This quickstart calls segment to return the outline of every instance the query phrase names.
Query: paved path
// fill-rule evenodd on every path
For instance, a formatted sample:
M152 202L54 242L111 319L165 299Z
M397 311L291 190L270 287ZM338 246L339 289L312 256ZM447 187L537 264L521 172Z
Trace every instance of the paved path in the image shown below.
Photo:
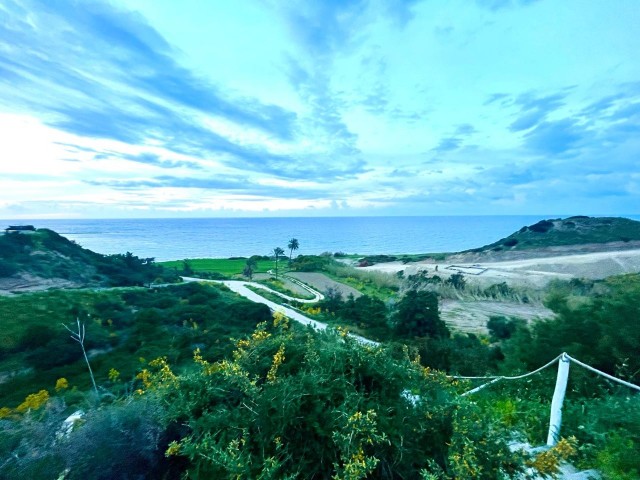
M273 311L279 312L293 320L304 325L308 325L318 330L325 330L329 325L309 318L292 309L269 300L261 296L252 290L247 287L249 286L261 289L280 296L291 301L295 301L307 303L314 303L325 297L304 284L304 288L316 295L315 299L310 299L303 300L291 297L271 289L265 286L255 282L238 281L230 280L209 280L192 277L182 277L185 282L205 282L223 284L236 293L254 302L265 304ZM379 343L354 334L347 334L351 337L364 344L373 345L379 345Z

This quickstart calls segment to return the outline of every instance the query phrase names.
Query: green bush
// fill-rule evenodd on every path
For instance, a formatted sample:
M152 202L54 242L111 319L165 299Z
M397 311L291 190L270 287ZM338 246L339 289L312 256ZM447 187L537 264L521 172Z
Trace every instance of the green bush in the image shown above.
M395 330L398 335L410 337L423 337L427 336L432 338L449 337L449 331L444 321L440 319L438 308L438 301L437 296L434 292L424 291L409 290L396 305L396 309L393 316L392 320Z
M130 398L97 407L87 404L81 420L65 434L61 428L64 420L73 410L66 408L60 399L53 399L40 411L29 412L22 417L0 420L0 478L27 478L35 480L63 477L67 479L128 479L177 478L184 466L174 459L168 459L163 455L171 438L171 432L163 427L165 408L152 397L140 398Z
M456 478L501 479L519 468L518 458L509 452L499 432L486 419L473 403L460 398L444 376L426 371L401 349L364 347L353 340L330 333L291 331L281 324L276 327L261 326L250 338L239 341L232 359L209 364L196 353L196 369L190 373L174 378L163 364L149 381L149 394L158 394L169 407L172 424L186 426L178 442L169 445L168 454L188 458L188 478L332 478L395 478L418 479L421 472L444 473Z
M0 277L9 277L13 275L19 271L18 267L15 263L8 261L0 259Z

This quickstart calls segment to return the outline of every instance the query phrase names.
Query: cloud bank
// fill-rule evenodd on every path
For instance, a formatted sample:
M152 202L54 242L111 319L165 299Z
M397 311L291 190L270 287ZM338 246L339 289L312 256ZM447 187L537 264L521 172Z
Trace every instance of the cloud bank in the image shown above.
M448 214L640 213L640 81L640 65L635 58L640 42L632 27L633 1L608 5L556 5L552 0L452 2L446 5L423 1L365 0L313 2L249 2L244 6L187 2L178 6L140 2L6 0L0 7L0 146L0 217L93 216Z

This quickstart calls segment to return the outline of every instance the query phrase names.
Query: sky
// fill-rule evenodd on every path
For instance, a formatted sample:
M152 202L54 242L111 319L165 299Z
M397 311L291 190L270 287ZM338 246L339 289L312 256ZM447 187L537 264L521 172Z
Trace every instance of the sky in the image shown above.
M640 214L640 3L636 0L245 0L232 1L168 0L86 1L76 0L1 0L0 5L0 219L61 218L230 217L252 216Z

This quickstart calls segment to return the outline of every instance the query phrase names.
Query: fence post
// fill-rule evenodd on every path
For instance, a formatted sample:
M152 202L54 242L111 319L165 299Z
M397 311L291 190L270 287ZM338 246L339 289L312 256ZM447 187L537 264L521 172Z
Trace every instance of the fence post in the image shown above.
M562 407L568 381L570 360L567 354L563 352L558 363L558 370L555 388L551 404L550 419L547 443L548 446L554 446L559 438L562 419Z

